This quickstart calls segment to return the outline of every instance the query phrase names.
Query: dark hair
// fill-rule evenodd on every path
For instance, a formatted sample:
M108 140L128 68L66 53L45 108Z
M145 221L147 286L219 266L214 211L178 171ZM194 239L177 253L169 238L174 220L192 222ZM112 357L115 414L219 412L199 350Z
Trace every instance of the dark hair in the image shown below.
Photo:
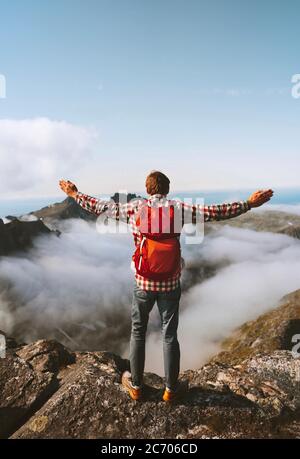
M158 194L167 195L169 192L169 187L170 181L166 175L161 172L157 171L153 171L147 176L146 181L146 189L148 194L151 195Z

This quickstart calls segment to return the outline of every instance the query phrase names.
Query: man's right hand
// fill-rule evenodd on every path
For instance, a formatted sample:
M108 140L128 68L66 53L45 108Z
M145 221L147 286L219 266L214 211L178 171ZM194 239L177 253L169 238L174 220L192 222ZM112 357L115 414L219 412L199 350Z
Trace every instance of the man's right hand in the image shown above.
M64 193L65 192L69 197L75 198L78 191L78 190L75 184L68 180L68 181L61 179L59 182L60 187Z
M248 202L251 208L254 207L258 207L270 200L274 193L272 189L268 189L270 190L259 190L253 193L248 200Z

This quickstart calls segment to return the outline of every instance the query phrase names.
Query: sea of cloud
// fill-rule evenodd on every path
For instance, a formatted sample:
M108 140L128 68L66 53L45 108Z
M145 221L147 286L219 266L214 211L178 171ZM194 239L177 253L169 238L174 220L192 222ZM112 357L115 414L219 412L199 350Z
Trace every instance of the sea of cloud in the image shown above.
M96 224L79 220L67 220L59 223L62 232L61 236L42 236L36 239L33 248L27 253L0 258L0 328L19 339L29 342L39 338L54 338L75 349L108 349L128 358L130 329L130 307L134 280L130 265L133 243L129 234L112 234L98 233ZM277 305L282 296L300 287L300 241L285 235L260 232L226 226L206 235L202 244L185 246L183 240L183 252L186 263L180 312L179 337L181 347L182 369L199 367L211 356L219 350L220 342L241 324L256 317ZM147 342L146 369L163 374L162 349L158 312L155 306L151 314ZM201 279L190 281L196 270L208 271Z

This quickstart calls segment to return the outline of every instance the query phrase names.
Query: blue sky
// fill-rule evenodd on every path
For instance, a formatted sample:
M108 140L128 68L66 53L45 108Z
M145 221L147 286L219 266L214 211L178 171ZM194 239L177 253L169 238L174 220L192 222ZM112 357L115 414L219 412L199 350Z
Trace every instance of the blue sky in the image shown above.
M81 190L90 193L110 192L118 189L143 190L145 176L150 169L162 169L170 176L174 190L182 190L295 186L299 184L299 146L300 99L291 97L291 76L300 72L299 1L266 1L136 0L25 0L0 1L1 15L0 43L0 73L6 77L7 97L0 100L0 164L6 183L0 191L6 197L23 196L57 195L57 180L61 177L75 180ZM88 131L74 158L66 144L73 145L75 128ZM37 124L31 132L30 121L43 117L49 123L42 139L36 140L39 132ZM7 179L13 171L14 150L16 154L19 174L17 189ZM67 132L57 140L57 122L67 122ZM1 120L13 120L8 138L6 125L1 129ZM20 120L26 120L27 141L23 147L24 128L20 128Z

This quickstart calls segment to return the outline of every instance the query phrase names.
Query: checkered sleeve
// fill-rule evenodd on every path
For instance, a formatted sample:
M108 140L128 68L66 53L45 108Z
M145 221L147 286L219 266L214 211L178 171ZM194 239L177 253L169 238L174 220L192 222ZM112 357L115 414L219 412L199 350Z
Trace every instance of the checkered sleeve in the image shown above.
M216 221L220 220L224 220L236 217L250 210L250 206L248 201L237 201L239 202L227 203L217 205L203 206L204 220L207 222L216 220Z
M224 220L236 217L250 210L251 208L248 201L239 201L237 202L220 204L208 205L188 205L182 202L182 209L183 223L197 223L202 221L206 222Z
M84 209L94 214L99 215L105 213L107 217L117 220L121 220L127 222L129 221L130 216L134 213L135 209L135 202L123 203L117 203L113 200L104 200L96 198L80 192L77 192L75 199L76 203L80 205Z

